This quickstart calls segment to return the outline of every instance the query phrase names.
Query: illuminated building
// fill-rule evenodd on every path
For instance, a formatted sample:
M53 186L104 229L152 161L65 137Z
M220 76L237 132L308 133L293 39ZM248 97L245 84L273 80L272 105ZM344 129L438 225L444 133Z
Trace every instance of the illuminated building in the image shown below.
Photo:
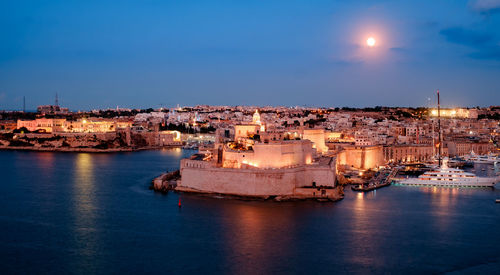
M81 119L74 121L69 121L65 119L47 118L38 118L34 120L17 120L17 129L23 128L23 127L30 131L40 131L49 133L56 132L90 133L98 133L113 132L121 128L126 128L132 126L132 122L128 121L121 121L113 119Z
M443 118L466 118L477 119L478 117L478 111L475 109L463 109L465 108L449 109L441 108L440 112L440 116ZM433 117L437 117L438 115L438 111L437 109L434 109L430 110L430 116Z
M315 141L316 150L311 140L298 138L291 140L282 140L286 133L278 131L267 133L260 119L260 115L257 110L252 117L252 124L242 124L234 126L234 138L232 142L222 143L230 134L229 130L218 131L216 147L210 152L204 149L205 154L194 155L190 158L181 160L181 179L177 184L176 190L188 192L212 193L241 196L259 197L300 198L298 199L313 198L336 199L340 198L336 183L336 164L335 157L316 157L318 145L320 153L327 150L323 130L314 130L306 131L304 135Z

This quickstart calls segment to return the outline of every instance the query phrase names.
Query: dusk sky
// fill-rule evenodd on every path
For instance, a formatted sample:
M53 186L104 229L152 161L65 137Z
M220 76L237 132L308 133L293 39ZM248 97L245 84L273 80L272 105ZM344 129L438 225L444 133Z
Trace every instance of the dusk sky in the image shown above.
M500 105L500 0L350 1L43 1L17 1L0 1L0 109L22 109L22 97L26 95L27 109L35 110L37 105L52 104L57 91L61 105L72 110L115 107L143 108L164 106L208 104L215 105L264 105L336 107L393 106L429 106L428 97L434 99L435 90L439 88L446 106L481 106ZM370 48L366 42L369 37L375 38L376 45Z

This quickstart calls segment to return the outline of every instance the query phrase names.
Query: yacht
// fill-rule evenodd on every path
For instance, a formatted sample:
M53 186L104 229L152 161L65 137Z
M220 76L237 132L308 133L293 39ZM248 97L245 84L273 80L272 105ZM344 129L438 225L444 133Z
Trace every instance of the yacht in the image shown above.
M500 162L500 158L499 160L498 156L492 155L477 155L472 152L471 154L464 157L465 160L470 161L475 163L488 164Z
M399 181L400 184L405 185L428 186L451 187L493 187L500 179L498 175L495 177L479 177L472 173L466 172L460 169L448 167L448 158L442 159L441 156L441 144L442 140L441 136L440 109L440 99L439 90L437 90L438 116L438 132L439 136L438 143L438 159L440 167L424 173L416 178L407 178ZM470 156L475 156L473 151ZM469 160L473 161L470 157ZM490 159L493 159L492 155ZM490 161L485 163L491 163ZM489 159L490 157L485 158Z
M408 178L402 180L398 183L404 185L425 186L462 187L493 187L500 179L500 177L479 177L472 173L466 172L460 169L453 168L449 168L445 160L441 168L426 172L418 177L416 178Z

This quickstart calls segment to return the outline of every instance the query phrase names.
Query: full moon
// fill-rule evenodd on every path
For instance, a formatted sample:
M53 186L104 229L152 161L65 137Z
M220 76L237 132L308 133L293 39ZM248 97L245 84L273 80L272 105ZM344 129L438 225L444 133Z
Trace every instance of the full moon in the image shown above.
M373 37L369 37L366 42L369 47L373 47L375 45L376 41Z

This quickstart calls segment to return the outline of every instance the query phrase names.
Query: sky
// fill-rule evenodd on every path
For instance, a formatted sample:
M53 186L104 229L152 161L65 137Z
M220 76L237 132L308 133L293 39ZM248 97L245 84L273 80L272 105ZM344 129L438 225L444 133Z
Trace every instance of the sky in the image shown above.
M500 0L338 1L309 0L195 1L147 1L70 1L36 1L2 0L0 4L0 110L22 109L23 96L26 96L26 108L31 110L40 105L53 103L58 92L60 105L75 110L87 110L101 108L149 108L202 105L314 106L318 107L421 106L435 106L435 89L440 89L443 105L450 107L500 105ZM365 42L371 36L377 41L374 47L369 47Z

